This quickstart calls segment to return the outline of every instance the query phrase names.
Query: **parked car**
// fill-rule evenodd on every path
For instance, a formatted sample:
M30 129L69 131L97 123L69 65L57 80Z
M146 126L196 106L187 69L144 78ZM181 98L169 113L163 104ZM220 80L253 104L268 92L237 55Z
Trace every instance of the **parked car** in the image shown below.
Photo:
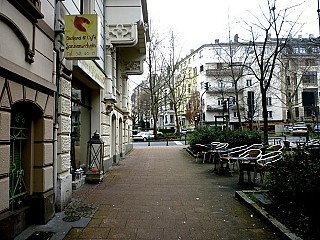
M284 127L284 132L287 133L292 133L293 127L292 123L287 123L289 124L285 124Z
M141 132L137 133L139 134L133 135L133 140L136 141L146 141L152 139L154 139L154 135L149 132Z
M182 137L186 135L187 134L187 130L186 129L182 129L180 132L180 136Z
M292 133L294 135L306 135L310 132L309 131L305 123L303 122L296 122L296 124L295 122L293 126Z
M315 126L314 124L313 131L315 133L320 133L320 124L316 124Z
M162 135L164 134L160 131L157 131L157 135ZM149 130L150 134L153 135L155 135L153 133L155 132L153 130Z

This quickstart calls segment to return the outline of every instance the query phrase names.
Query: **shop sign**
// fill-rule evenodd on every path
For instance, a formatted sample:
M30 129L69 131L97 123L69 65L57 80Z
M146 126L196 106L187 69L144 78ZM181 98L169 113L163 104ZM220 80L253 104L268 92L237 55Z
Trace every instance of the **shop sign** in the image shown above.
M99 31L99 18L97 14L85 14L81 15L65 15L65 59L85 59L90 60L99 58L99 40L100 36Z
M84 72L95 82L102 88L104 88L106 77L103 72L99 69L93 61L89 60L80 60L73 63L75 64L73 65L77 66L82 69L83 73Z

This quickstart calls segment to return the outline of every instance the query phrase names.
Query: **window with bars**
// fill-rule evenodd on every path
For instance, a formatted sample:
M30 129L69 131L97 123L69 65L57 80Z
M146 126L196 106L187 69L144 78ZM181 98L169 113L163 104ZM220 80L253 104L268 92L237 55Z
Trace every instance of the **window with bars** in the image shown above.
M25 199L27 195L27 190L25 182L25 172L23 168L22 163L23 149L25 144L28 139L28 126L30 122L26 114L19 112L12 113L10 135L10 158L9 181L10 190L9 193L9 201L11 210L15 210L24 204Z

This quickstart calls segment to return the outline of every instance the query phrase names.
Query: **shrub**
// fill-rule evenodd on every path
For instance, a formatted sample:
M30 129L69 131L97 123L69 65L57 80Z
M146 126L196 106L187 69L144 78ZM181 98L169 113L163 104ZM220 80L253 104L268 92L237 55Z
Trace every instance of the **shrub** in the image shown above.
M189 143L191 150L193 150L196 143L197 144L209 144L212 142L225 142L229 143L229 146L232 147L243 145L250 145L256 143L261 143L261 135L256 131L237 130L231 131L225 131L215 128L216 129L208 128L199 128L191 134L190 135L189 139Z
M290 230L303 237L303 239L317 239L320 235L320 208L319 204L320 188L320 166L319 162L312 159L308 159L308 155L294 155L292 156L285 156L284 160L277 163L266 179L266 186L273 201L273 214L278 220L286 225Z

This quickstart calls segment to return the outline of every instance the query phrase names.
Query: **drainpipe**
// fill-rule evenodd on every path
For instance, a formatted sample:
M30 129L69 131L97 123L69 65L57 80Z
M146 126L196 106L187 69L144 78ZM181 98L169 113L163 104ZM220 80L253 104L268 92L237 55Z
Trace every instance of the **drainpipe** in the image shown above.
M61 48L60 48L55 45L59 45L58 41L57 36L64 33L64 29L54 30L55 34L54 50L55 54L55 61L54 70L56 82L56 89L54 105L54 114L53 135L53 185L55 197L54 201L54 205L56 205L57 197L57 179L58 171L57 172L58 165L57 167L58 158L57 154L58 154L57 148L58 144L58 136L57 138L59 126L58 121L58 109L59 89L60 69L60 54Z
M54 47L55 55L55 62L54 69L56 80L56 89L54 105L54 115L53 134L53 185L55 197L54 200L54 205L56 205L57 193L57 144L57 134L59 126L58 125L58 120L57 113L58 109L59 81L60 76L59 71L60 73L59 64L59 52L60 51L55 48Z

